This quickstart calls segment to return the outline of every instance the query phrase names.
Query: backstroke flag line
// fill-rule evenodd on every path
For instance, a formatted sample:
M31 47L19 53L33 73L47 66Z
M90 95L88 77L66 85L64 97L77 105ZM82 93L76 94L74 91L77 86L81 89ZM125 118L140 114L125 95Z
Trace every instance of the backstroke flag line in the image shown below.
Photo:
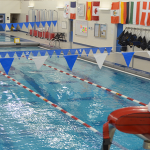
M134 52L126 52L121 54L125 57L124 58L126 63L128 67L129 67L131 60L134 54Z
M104 62L108 54L106 53L101 53L103 54L99 53L101 54L93 54L100 69L101 69Z
M34 61L37 68L38 71L44 63L45 61L48 57L49 56L39 56L37 57L32 57L33 61Z
M15 58L0 58L0 62L2 66L5 71L6 74L8 75L10 68L14 59Z
M64 58L65 58L68 65L71 71L72 71L73 65L74 67L75 62L77 59L78 55L67 55L69 56L64 56Z

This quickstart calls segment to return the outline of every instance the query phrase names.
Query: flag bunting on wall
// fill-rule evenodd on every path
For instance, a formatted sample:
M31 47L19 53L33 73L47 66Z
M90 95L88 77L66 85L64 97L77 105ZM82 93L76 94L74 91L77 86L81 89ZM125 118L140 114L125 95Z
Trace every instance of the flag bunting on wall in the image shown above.
M120 11L120 2L112 2L111 11L111 23L116 24L120 23L119 22L119 18L120 14L119 15Z
M86 2L86 20L91 21L92 19L92 2Z
M71 2L70 5L70 19L76 19L76 2Z
M129 23L131 24L135 24L138 25L139 24L139 20L140 8L140 2L138 1L133 1L135 2L131 2L130 6L131 4L130 9L130 19Z
M99 21L99 12L100 2L96 1L93 1L92 4L92 20L95 21Z
M149 16L150 12L150 2L148 1L143 1L142 15L141 18L140 25L149 26L150 26L150 14Z
M128 24L129 22L129 2L121 2L121 24Z

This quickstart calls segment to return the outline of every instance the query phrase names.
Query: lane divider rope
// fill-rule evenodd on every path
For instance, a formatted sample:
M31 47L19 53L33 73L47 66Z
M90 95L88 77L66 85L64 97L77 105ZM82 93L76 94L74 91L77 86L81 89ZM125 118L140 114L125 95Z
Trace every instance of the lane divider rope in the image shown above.
M1 71L0 72L0 73L12 81L13 81L22 87L36 96L41 99L48 103L52 106L58 110L62 112L71 118L83 125L95 133L102 137L103 137L103 134L101 133L97 130L91 126L84 122L68 112L57 105L53 103L49 100L39 94L35 92L29 88L22 84L18 81L8 75ZM113 144L122 149L123 150L127 150L127 149L118 143L114 141L112 141L112 145ZM29 58L27 58L31 60L33 59ZM23 57L25 57L24 55Z
M12 78L3 72L1 70L0 73L9 79L13 81L22 87L36 96L43 100L51 105L65 114L78 122L88 128L92 131L98 134L99 135L101 135L101 133L97 130L81 120L71 114L57 105L46 99L46 98L35 92L29 88L22 84L18 81Z
M87 80L81 78L71 74L58 69L53 67L46 64L43 64L43 65L58 71L65 74L78 79L87 83L95 86L102 89L114 94L129 100L137 103L144 106L146 106L148 105L144 103L129 97L122 94L121 94L109 89L99 85L91 82ZM31 60L33 59L29 58L27 59ZM26 57L24 56L23 56L21 57Z
M102 137L103 137L103 134L101 133L97 130L91 126L84 122L68 112L57 105L53 103L49 100L39 94L35 92L29 88L22 84L18 81L8 75L1 71L0 72L0 73L9 79L13 81L25 89L33 94L39 98L43 100L58 110L62 112L79 123L83 125L95 133ZM127 150L127 149L118 143L114 141L112 141L112 145L113 144L122 149L123 150Z

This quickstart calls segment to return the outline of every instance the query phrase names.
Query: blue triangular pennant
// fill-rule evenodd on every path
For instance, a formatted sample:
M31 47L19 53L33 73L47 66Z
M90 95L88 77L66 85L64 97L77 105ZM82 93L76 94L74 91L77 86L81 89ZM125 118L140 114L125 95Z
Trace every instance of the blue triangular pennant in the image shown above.
M25 22L24 24L27 29L29 25L29 22Z
M59 56L62 50L55 50L57 56L59 59Z
M134 52L126 52L121 54L125 57L124 58L126 63L128 67L129 67L131 60L134 54Z
M12 25L12 23L7 23L8 28L10 29Z
M6 73L7 75L9 71L11 66L14 59L15 58L0 58L0 61L2 66Z
M16 29L18 24L19 23L13 23L14 28Z
M20 58L22 55L23 51L17 51L16 53L19 59L20 59Z
M31 27L33 28L35 23L36 22L30 22Z
M81 56L81 55L83 51L83 49L77 49L79 55Z
M9 57L14 57L15 52L8 52Z
M88 56L91 48L84 48L85 51L87 55Z
M1 57L5 58L4 57L6 56L6 52L0 52Z
M77 49L70 49L70 51L72 55L75 54L76 50Z
M1 24L2 27L5 31L6 25L6 24Z
M66 55L67 55L69 51L69 49L64 49L62 50L65 56Z
M24 23L18 23L18 24L22 30L23 24Z
M46 50L40 50L40 52L41 56L45 56Z
M51 21L47 21L48 26L50 27L51 25Z
M33 56L37 56L39 51L32 51Z
M43 27L45 27L46 21L43 21L41 22Z
M40 24L40 22L35 22L38 28L39 28Z
M100 47L99 49L101 53L104 53L105 49L105 47Z
M57 22L57 21L52 21L54 25L55 27Z
M29 55L30 55L31 51L24 51L24 53L27 59L28 59Z
M65 58L70 69L72 72L72 69L78 56L79 55L67 55L69 56L64 56L64 58Z
M92 48L93 55L94 54L98 53L97 52L97 49L99 48Z
M54 50L49 50L47 51L50 57L51 58L53 54Z
M108 55L109 55L112 49L112 47L106 47L106 49L108 53Z

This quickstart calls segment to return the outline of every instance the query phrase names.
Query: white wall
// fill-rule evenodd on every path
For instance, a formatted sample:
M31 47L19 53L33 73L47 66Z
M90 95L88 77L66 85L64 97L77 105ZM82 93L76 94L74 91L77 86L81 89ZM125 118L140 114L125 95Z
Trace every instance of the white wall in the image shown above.
M21 13L21 10L20 1L16 1L8 0L10 1L5 0L7 1L0 1L0 12L1 14L5 14L5 23L10 23L10 13ZM9 17L9 20L7 20L7 17ZM8 28L5 29L8 30Z
M100 10L100 20L98 21L88 21L88 26L93 28L93 30L88 30L88 36L86 37L79 36L75 35L75 26L73 29L74 33L73 38L73 42L75 42L88 45L99 47L105 47L112 46L113 48L113 52L115 52L116 47L116 41L117 35L116 37L117 29L117 25L113 24L111 24L110 13L110 11L106 11ZM67 42L69 39L69 21L63 17L63 9L58 9L55 7L60 6L64 6L64 1L68 1L66 0L45 0L41 1L32 1L33 5L34 5L34 9L46 9L57 10L58 12L58 31L61 32L65 32L67 36ZM106 23L107 25L107 38L105 39L95 38L94 35L94 24L96 23ZM21 14L19 20L21 22L25 22L26 20L26 16L28 13L29 7L28 9L29 1L21 1ZM117 63L121 64L126 65L124 59L122 55L118 54L113 54L108 56L106 60ZM150 62L143 60L135 59L134 64L134 68L141 69L145 71L150 71L150 69L147 68L149 67L144 67ZM100 0L100 7L105 7L110 8L111 6L112 0L106 0ZM67 29L61 29L61 22L63 21L67 21ZM146 27L138 25L124 25L124 28L128 26L139 28L148 28L149 30L149 27ZM144 56L145 57L150 57L145 53L136 53L136 55ZM88 0L76 0L78 4L79 3L83 3L86 4L86 1ZM79 17L77 16L76 20L85 20L85 17ZM145 0L140 0L141 2L141 12L142 10L142 1L144 1ZM141 51L141 49L139 49L135 48L135 51ZM23 30L26 31L28 30L24 27ZM128 51L132 51L132 49L128 48ZM54 31L56 31L57 27L56 28L55 26ZM117 2L119 0L113 0ZM128 0L123 0L126 1L130 1ZM132 66L132 62L131 65L129 66ZM76 21L75 19L74 22ZM73 0L69 0L71 1Z

